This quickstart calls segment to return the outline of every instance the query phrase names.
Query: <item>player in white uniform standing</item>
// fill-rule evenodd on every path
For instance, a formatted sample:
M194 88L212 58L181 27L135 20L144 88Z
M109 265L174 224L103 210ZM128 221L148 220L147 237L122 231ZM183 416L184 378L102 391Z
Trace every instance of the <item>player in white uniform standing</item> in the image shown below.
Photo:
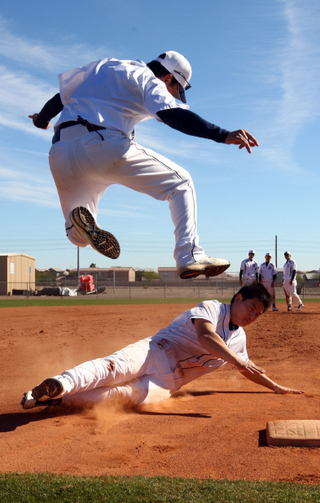
M297 266L296 262L291 258L291 254L288 250L284 254L286 261L283 267L283 280L281 286L283 287L286 298L287 306L287 311L292 311L292 297L298 304L297 311L300 311L304 306L296 290L297 282L296 280Z
M174 51L168 51L146 65L143 61L108 59L99 60L59 75L60 92L47 102L40 113L29 116L37 128L48 129L52 118L62 112L54 128L53 144L49 156L50 168L56 184L66 224L67 236L73 244L84 248L89 244L100 253L114 259L120 255L120 247L115 237L98 226L96 221L99 200L110 185L119 184L149 195L156 199L168 201L175 230L175 248L174 255L180 278L189 278L204 274L211 277L220 274L231 265L227 260L208 257L200 245L197 230L197 209L195 189L190 174L181 167L161 155L134 142L134 129L137 123L154 118L186 134L204 138L227 144L235 144L251 153L251 147L258 145L257 140L244 129L230 132L206 121L189 110L187 105L178 104L176 100L186 103L185 91L190 88L191 66L185 57Z
M275 290L275 282L277 275L277 270L275 266L271 261L272 255L268 252L265 256L265 262L260 265L259 270L259 281L263 284L270 294L272 299L273 307L273 311L279 311L276 307Z
M181 314L167 327L161 330L153 337L148 337L106 357L88 361L64 372L60 375L45 380L23 396L21 404L26 409L48 405L85 406L112 399L122 399L135 405L148 404L167 399L182 386L203 375L214 371L228 362L250 380L280 394L303 392L279 385L266 376L265 371L249 360L246 347L246 335L242 327L249 325L271 306L271 296L261 283L254 283L241 288L231 301L231 305L223 304L215 300L205 301L196 307Z
M254 259L255 254L254 250L250 250L248 253L248 258L243 260L241 263L240 271L239 276L239 280L240 286L244 285L249 284L255 281L258 281L259 277L258 276L259 271L259 267L257 263Z

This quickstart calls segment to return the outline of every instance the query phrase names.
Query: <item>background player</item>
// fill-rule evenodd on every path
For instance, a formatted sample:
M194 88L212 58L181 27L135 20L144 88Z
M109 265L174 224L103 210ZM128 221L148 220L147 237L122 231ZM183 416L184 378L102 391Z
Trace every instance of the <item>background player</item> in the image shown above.
M287 311L292 311L292 297L298 304L297 311L300 311L304 306L296 290L297 282L296 280L297 266L296 262L291 258L291 254L288 250L284 254L286 261L283 267L283 280L281 286L283 287L286 298L287 306Z
M273 307L273 311L279 311L276 307L275 292L275 281L277 277L277 270L275 266L271 261L271 255L268 251L265 256L265 262L260 265L259 270L259 281L263 284L270 294L272 299Z
M137 405L158 402L168 398L182 386L202 375L216 370L228 362L250 380L275 392L283 394L290 393L300 394L304 392L279 385L266 376L265 371L249 360L246 347L246 335L242 327L249 325L271 306L271 296L261 283L254 283L242 287L229 304L223 304L215 300L205 301L196 307L181 314L167 327L159 331L156 335L137 342L109 356L86 362L64 372L60 375L47 379L30 391L24 394L21 404L26 410L41 405L57 405L61 403L68 406L84 406L111 399L121 399Z
M175 231L175 248L174 255L180 278L196 277L200 274L214 276L222 273L230 264L227 260L208 257L200 245L197 230L197 210L195 189L190 174L172 161L134 142L134 129L137 123L153 118L186 134L206 138L221 143L238 145L251 153L251 149L259 143L246 129L230 132L206 121L175 100L186 102L185 91L190 88L191 66L185 57L174 51L168 51L147 64L141 61L109 59L100 60L59 75L60 92L48 101L40 112L29 116L36 127L47 129L52 118L62 112L54 128L53 144L49 156L50 168L55 181L66 223L67 236L73 244L83 247L89 244L103 255L115 259L120 255L120 247L115 237L98 226L96 221L99 201L107 188L112 184L120 184L159 200L168 200Z
M244 285L249 284L255 281L258 281L258 276L259 268L257 263L254 259L255 254L254 250L250 250L248 253L248 258L243 260L241 263L240 271L239 276L239 280L240 286Z

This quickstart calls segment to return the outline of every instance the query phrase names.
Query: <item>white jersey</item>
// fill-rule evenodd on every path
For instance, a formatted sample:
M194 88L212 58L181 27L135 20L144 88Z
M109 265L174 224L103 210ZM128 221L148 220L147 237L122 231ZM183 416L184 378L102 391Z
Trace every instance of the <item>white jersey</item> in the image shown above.
M204 374L214 371L226 363L225 361L214 356L199 343L194 324L192 320L199 318L207 320L212 323L215 329L227 346L244 360L248 362L248 356L246 348L246 335L242 327L238 327L232 326L230 318L230 305L223 304L215 300L212 300L203 302L196 307L181 314L167 327L159 331L152 339L160 344L162 339L169 341L174 350L176 356L183 371L183 385Z
M178 108L190 108L186 105L178 104L168 91L164 82L157 78L143 61L119 60L111 58L101 60L91 63L86 66L74 69L59 75L60 91L61 100L64 106L60 117L55 127L64 122L77 119L78 115L94 124L112 128L122 131L127 137L131 136L136 124L142 121L154 118L160 121L157 112L167 109Z
M295 261L291 259L290 259L284 264L283 269L283 279L286 280L290 280L292 279L292 275L294 270L297 271L297 265Z
M243 271L243 275L244 279L256 280L256 276L258 273L259 268L257 262L254 260L250 260L250 258L247 258L241 262L241 270Z
M270 262L269 263L265 262L260 265L259 270L259 275L261 275L261 281L264 282L272 282L274 278L273 277L277 274L277 270L274 264Z

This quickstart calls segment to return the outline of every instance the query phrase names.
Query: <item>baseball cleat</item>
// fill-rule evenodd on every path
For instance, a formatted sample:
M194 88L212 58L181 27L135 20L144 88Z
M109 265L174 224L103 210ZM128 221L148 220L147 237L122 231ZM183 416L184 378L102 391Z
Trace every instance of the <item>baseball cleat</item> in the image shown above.
M296 311L300 311L304 306L305 305L301 303L297 308Z
M272 310L274 311L278 311L278 309L274 306Z
M34 388L31 393L33 398L37 401L42 402L49 399L59 398L65 390L63 384L63 378L55 377L53 378L48 378Z
M288 310L287 308L288 311L292 311L292 306L288 306Z
M190 264L178 267L178 273L181 279L188 279L196 277L202 274L208 277L212 277L217 276L223 273L230 266L230 262L224 259L219 259L206 256Z
M100 228L90 212L87 208L80 206L73 209L70 215L71 222L75 227L82 237L86 239L96 251L109 258L116 259L120 256L120 246L116 238L110 233Z
M61 404L62 398L45 400L43 401L38 401L34 399L32 395L32 391L27 391L29 392L24 393L21 403L22 407L26 410L28 409L32 409L41 406L41 407L48 406L56 406Z

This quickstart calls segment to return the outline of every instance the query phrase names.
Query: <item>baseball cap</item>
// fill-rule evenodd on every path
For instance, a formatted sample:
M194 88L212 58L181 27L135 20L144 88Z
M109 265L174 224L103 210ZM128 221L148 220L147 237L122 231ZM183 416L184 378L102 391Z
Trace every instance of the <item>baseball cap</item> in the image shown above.
M249 250L248 255L253 254L255 255L255 251L253 250Z
M284 255L290 255L291 257L291 255L290 251L285 251Z
M178 82L179 85L178 96L175 96L184 103L186 103L185 91L191 88L191 86L189 82L191 78L192 74L192 69L190 64L186 58L178 52L174 51L168 51L163 54L154 60L158 62L171 73Z
M271 258L273 256L269 253L270 252L266 253L265 257L267 257L267 256Z

